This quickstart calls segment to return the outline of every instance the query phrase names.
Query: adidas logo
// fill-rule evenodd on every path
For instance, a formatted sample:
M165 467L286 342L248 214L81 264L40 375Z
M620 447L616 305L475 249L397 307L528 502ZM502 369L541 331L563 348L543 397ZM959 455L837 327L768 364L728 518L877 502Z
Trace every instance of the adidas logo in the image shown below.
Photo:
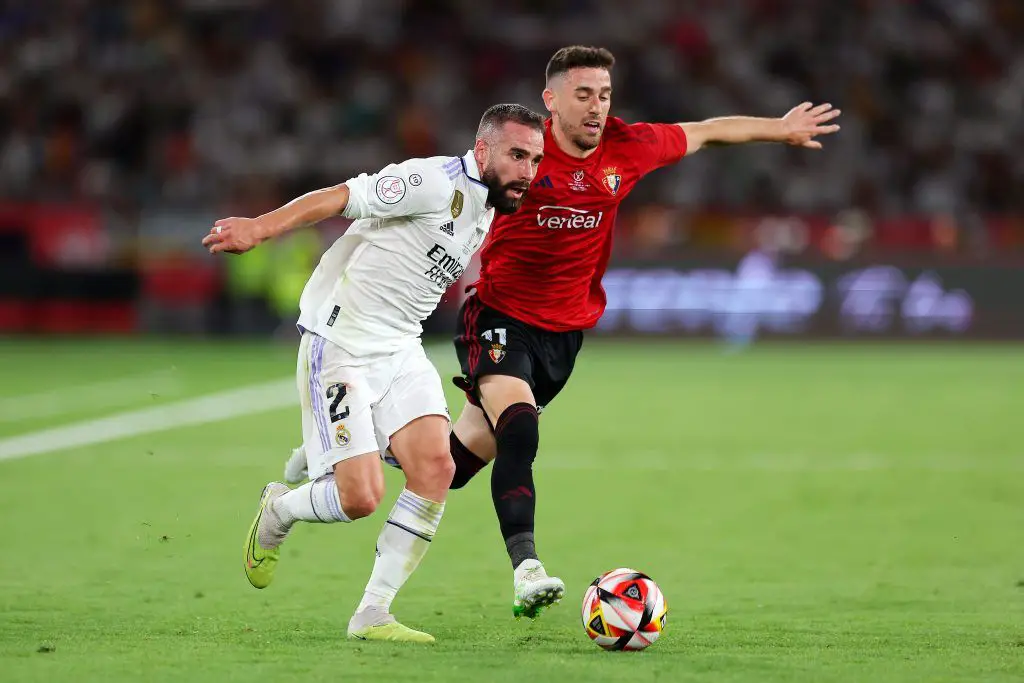
M454 237L455 233L453 221L448 221L440 226L440 231L444 233L449 236Z
M534 183L534 188L540 187L549 188L553 188L553 183L547 175Z
M500 498L500 500L504 500L515 499L524 497L533 498L533 494L526 486L520 486L505 492Z

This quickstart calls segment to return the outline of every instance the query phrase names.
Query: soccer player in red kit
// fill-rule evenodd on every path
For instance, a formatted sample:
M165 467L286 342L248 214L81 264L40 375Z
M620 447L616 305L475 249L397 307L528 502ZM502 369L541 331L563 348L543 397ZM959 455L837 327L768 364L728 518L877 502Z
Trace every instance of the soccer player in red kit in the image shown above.
M801 104L781 118L728 117L683 124L629 123L608 115L612 95L611 72L615 58L604 48L573 46L558 50L548 63L543 101L552 116L546 123L543 160L519 213L497 217L481 254L481 273L461 311L455 344L463 375L455 383L467 393L467 402L451 434L451 450L457 468L452 488L460 488L490 460L495 461L491 479L492 499L514 571L514 615L535 618L544 606L557 602L565 592L562 580L547 575L536 554L534 539L535 491L532 468L539 444L538 414L567 383L586 330L594 326L605 310L606 298L601 283L611 254L613 229L618 206L643 176L714 143L778 142L815 149L822 147L814 137L835 132L839 126L829 123L840 113L829 105Z

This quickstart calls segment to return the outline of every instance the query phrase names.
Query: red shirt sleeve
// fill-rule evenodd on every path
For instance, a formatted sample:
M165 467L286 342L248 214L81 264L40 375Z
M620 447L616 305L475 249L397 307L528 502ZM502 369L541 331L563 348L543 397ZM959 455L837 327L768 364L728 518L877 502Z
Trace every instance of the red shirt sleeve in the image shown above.
M687 141L685 133L680 125L673 124L651 123L637 123L629 126L637 146L636 158L640 163L642 173L647 173L667 165L677 162L685 156L687 149Z

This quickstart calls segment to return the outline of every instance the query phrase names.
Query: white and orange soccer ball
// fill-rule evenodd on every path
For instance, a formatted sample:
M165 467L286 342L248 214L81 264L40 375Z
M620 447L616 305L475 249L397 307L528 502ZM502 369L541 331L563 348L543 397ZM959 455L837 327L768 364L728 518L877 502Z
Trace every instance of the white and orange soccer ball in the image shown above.
M587 635L601 647L608 650L642 650L656 641L666 627L667 605L659 586L647 575L632 569L618 568L601 575L587 588L582 605L582 619Z

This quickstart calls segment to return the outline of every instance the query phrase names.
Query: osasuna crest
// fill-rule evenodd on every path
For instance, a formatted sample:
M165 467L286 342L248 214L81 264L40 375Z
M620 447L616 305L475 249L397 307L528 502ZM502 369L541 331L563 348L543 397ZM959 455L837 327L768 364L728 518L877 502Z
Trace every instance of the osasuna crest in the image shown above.
M507 334L506 328L496 328L492 330L487 330L481 334L481 337L487 340L491 347L488 353L489 356L494 363L499 363L506 355Z
M603 170L604 176L603 182L607 188L614 195L616 195L621 183L621 176L616 167L610 167Z

